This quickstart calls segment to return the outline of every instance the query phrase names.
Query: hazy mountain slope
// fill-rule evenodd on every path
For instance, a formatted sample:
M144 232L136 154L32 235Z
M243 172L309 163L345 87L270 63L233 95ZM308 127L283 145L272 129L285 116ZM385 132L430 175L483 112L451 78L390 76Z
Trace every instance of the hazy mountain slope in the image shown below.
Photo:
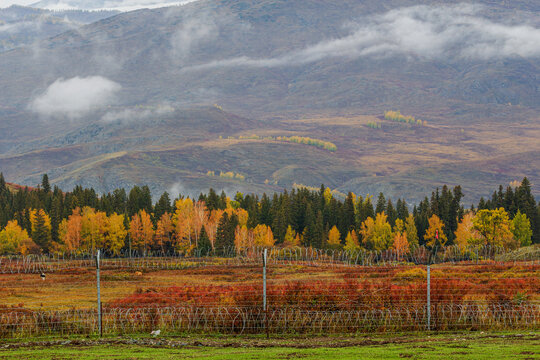
M181 182L184 190L195 193L210 186L258 191L280 189L298 182L317 187L321 182L345 192L372 193L382 190L414 201L434 187L445 183L462 184L473 199L486 194L496 185L530 175L535 191L540 191L539 161L532 155L539 150L539 129L540 5L532 1L496 2L485 0L474 5L443 1L399 1L201 0L179 7L135 11L116 15L42 41L39 45L0 53L0 82L10 91L0 92L0 168L9 180L33 185L46 170L53 182L68 187L80 182L106 192L116 186L150 182L155 194ZM238 137L253 134L269 136L300 135L334 142L339 149L334 153L304 145L279 143L271 139L238 141ZM398 124L380 118L390 108L427 121L423 127ZM231 171L245 175L244 181L208 176L207 171Z
M31 45L40 40L55 36L70 30L75 29L85 24L89 24L107 17L113 16L119 12L115 11L81 11L77 10L55 11L13 5L8 8L0 8L0 52L9 50L20 46Z

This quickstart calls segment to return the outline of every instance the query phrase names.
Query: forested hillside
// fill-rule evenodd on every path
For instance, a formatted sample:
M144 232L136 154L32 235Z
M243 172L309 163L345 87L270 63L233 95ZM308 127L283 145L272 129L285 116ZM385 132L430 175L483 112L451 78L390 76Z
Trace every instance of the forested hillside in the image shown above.
M376 199L369 195L362 196L349 193L344 199L336 198L331 190L323 185L318 191L301 187L269 196L237 193L233 200L223 193L219 195L212 189L194 199L179 194L175 199L165 192L154 205L147 186L133 188L128 192L123 188L99 197L94 189L77 186L72 192L63 192L57 187L51 188L47 175L43 175L42 185L35 189L15 188L6 184L0 175L0 254L91 252L100 249L116 254L125 249L141 252L153 250L191 254L195 249L219 253L221 249L234 247L238 251L253 246L305 247L356 250L363 249L379 251L393 249L405 254L421 245L434 249L454 244L465 250L487 245L508 249L512 249L540 242L540 206L531 194L529 181L525 179L514 187L500 188L491 198L467 209L462 205L463 195L460 187L438 189L412 209L401 199L393 201L380 193Z

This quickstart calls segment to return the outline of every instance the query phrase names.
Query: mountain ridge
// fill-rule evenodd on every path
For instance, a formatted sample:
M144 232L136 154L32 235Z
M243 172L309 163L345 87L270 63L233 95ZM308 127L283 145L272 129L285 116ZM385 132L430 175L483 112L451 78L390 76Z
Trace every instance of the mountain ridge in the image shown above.
M509 4L485 0L474 5L436 1L322 1L242 0L200 1L177 7L143 10L119 14L43 40L36 48L18 48L0 54L0 66L10 70L0 73L0 82L11 90L0 95L0 167L13 182L38 183L41 174L48 171L52 182L68 189L80 180L104 193L117 186L152 183L154 195L180 182L186 191L197 193L209 186L260 192L289 188L294 182L317 187L322 182L341 191L407 193L412 201L446 181L465 186L473 201L495 187L528 175L536 192L540 191L540 162L531 155L540 150L535 137L540 130L538 114L540 51L525 40L537 38L540 5L524 0ZM252 134L263 137L304 136L337 144L335 154L303 144L286 144L268 140L238 140ZM398 110L426 121L423 127L384 120L384 111ZM403 19L434 41L389 36L401 28ZM244 173L246 181L206 176L213 171ZM464 27L484 42L467 41L460 29ZM109 92L100 97L91 91L90 83ZM511 166L520 155L527 160L518 167ZM23 159L34 167L16 166ZM59 100L71 99L69 109ZM498 44L495 29L503 33ZM478 48L495 55L486 57ZM54 154L62 161L47 159ZM484 173L473 168L482 165Z

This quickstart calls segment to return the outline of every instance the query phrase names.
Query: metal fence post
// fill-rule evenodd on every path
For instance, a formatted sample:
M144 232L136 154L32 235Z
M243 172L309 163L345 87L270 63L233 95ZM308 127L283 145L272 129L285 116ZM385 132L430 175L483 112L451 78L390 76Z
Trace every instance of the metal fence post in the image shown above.
M430 291L430 266L428 263L427 268L427 330L430 331L431 315L431 310Z
M100 250L97 250L96 260L97 280L97 303L98 321L98 325L100 336L102 336L102 318L100 288Z
M264 324L266 332L267 338L269 338L268 318L267 313L267 281L266 277L267 257L267 250L265 247L263 254L263 302L264 320Z

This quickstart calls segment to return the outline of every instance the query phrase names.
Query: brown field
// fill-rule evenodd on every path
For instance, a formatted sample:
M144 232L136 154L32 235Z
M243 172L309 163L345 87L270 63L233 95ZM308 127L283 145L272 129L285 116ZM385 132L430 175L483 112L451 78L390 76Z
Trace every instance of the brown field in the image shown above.
M219 260L216 265L207 265L177 270L169 270L145 268L121 268L101 270L101 295L103 303L107 304L136 294L159 293L170 288L195 287L216 287L216 293L221 292L220 287L226 287L251 286L256 293L262 289L262 270L260 265L219 265ZM62 310L74 308L91 308L95 306L97 293L96 286L96 270L88 267L64 269L46 274L46 280L41 280L39 273L27 274L0 274L0 289L2 293L2 305L9 307L48 310ZM482 265L433 265L431 271L432 284L439 282L445 294L438 294L433 289L431 295L445 301L445 297L457 291L468 291L470 297L488 298L492 295L504 295L504 299L511 299L519 293L532 303L540 303L540 265L525 263L492 264L487 263ZM426 277L425 266L378 266L368 267L285 265L271 265L268 270L268 288L279 287L285 284L318 284L318 288L352 281L390 287L401 285L425 286Z

